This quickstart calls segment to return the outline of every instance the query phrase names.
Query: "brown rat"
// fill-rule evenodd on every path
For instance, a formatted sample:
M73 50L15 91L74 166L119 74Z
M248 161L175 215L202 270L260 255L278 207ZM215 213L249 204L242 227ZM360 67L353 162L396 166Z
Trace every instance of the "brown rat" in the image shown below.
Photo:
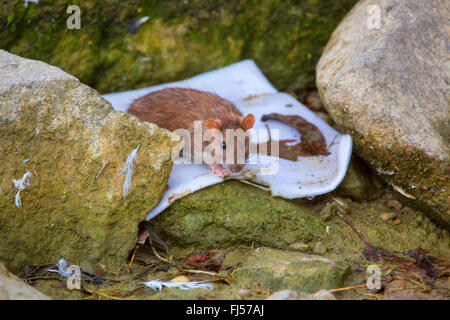
M243 161L238 161L237 152L238 145L236 136L227 136L227 129L242 129L244 132L253 127L255 120L254 115L248 114L245 118L238 109L230 102L212 93L192 89L176 88L169 88L150 93L134 101L127 112L134 115L142 121L152 122L163 128L173 131L177 129L185 129L189 131L192 143L191 151L194 151L194 121L201 121L203 134L207 129L214 130L221 130L223 141L220 145L223 149L223 162L209 164L213 173L217 173L222 176L228 176L227 169L233 172L239 172L244 166ZM226 141L230 142L229 138L234 140L233 158L227 157L227 145ZM202 154L208 146L214 151L218 144L199 141L202 145ZM245 159L247 159L249 151L248 136L245 145Z

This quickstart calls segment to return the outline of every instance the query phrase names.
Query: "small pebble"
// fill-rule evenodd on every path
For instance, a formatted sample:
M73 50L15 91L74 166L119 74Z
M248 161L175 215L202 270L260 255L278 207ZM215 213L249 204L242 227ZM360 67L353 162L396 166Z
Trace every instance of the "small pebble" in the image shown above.
M174 282L190 282L190 280L187 276L181 275L179 276L178 276L174 278L171 280L169 281Z
M382 213L381 215L380 213L380 218L385 222L391 221L391 220L395 218L395 214L393 213Z
M248 297L252 296L252 294L249 290L245 289L241 289L238 291L238 295L244 297Z

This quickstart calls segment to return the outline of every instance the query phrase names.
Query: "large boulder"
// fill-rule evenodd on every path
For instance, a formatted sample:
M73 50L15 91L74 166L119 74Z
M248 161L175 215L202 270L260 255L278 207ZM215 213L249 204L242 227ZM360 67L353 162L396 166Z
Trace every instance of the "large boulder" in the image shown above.
M351 134L355 144L355 151L408 203L423 208L433 219L450 229L450 147L449 104L448 87L450 68L448 61L449 29L448 18L450 14L449 7L444 1L434 0L425 1L419 0L361 0L351 11L333 33L317 66L317 86L325 106L343 132ZM379 11L381 24L377 27L377 15Z
M66 27L68 1L63 0L41 1L37 4L30 2L26 8L23 0L0 1L0 47L24 57L44 61L61 68L102 93L134 89L171 81L176 81L228 65L247 58L252 58L278 89L292 91L314 84L314 68L332 31L357 0L313 0L291 1L281 0L260 2L237 0L228 1L216 0L191 0L187 1L173 0L158 1L138 0L110 0L106 1L86 0L76 2L81 11L81 29L70 30ZM150 17L138 30L126 27L145 16Z
M179 140L175 135L150 123L143 123L133 116L118 112L94 90L80 82L74 77L46 63L25 59L0 50L0 155L0 258L13 270L27 264L39 265L55 263L62 258L69 259L71 263L90 269L97 262L108 264L117 264L125 262L136 241L137 225L160 200L165 189L172 165L171 152L179 149ZM126 174L120 175L129 154L138 147L130 191L124 198L123 187ZM31 175L20 186L20 181L28 171Z

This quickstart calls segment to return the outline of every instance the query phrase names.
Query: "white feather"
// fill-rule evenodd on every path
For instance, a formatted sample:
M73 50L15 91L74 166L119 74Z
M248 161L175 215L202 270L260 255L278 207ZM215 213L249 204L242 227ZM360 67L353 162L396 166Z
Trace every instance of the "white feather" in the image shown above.
M122 171L118 176L122 175L122 174L126 173L126 176L123 187L123 197L124 199L129 192L130 192L131 188L131 177L133 173L134 167L133 161L135 160L138 164L139 163L137 157L137 152L140 146L140 144L139 144L136 149L132 150L133 151L129 154Z
M65 277L68 277L73 274L66 271L68 264L67 259L66 261L63 257L58 263L58 270L61 275Z
M13 179L12 180L15 186L18 190L17 194L16 192L15 201L16 207L20 207L22 206L20 196L20 192L30 185L29 179L32 175L32 173L28 171L23 175L22 179L17 179L19 180Z
M163 286L170 288L174 288L175 287L184 290L203 288L206 288L212 291L214 286L206 281L202 281L180 282L175 282L165 281L157 279L158 280L154 280L147 282L143 282L146 286L156 291L161 290Z
M62 276L64 277L68 277L72 275L73 273L73 272L71 273L67 272L68 262L66 259L62 258L63 259L60 259L57 265L58 270L49 269L46 271L58 273Z

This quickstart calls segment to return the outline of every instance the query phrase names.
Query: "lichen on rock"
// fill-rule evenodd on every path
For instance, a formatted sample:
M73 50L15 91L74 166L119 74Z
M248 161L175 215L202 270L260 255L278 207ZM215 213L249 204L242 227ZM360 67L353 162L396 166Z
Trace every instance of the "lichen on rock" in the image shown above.
M0 244L0 259L8 263L8 267L14 270L26 264L54 264L61 258L66 258L72 263L90 269L98 262L109 264L123 263L134 246L138 223L143 220L147 212L161 200L172 165L171 154L173 150L179 150L179 140L175 135L150 123L143 123L131 115L114 111L109 103L95 91L59 69L41 62L21 58L4 51L0 51L0 67L2 74L0 81L0 212L0 232L3 238ZM119 176L128 154L139 145L139 163L133 172L131 192L123 200L122 189L125 176ZM16 207L14 198L17 190L12 180L20 178L28 170L32 173L27 188L20 192L22 207Z

